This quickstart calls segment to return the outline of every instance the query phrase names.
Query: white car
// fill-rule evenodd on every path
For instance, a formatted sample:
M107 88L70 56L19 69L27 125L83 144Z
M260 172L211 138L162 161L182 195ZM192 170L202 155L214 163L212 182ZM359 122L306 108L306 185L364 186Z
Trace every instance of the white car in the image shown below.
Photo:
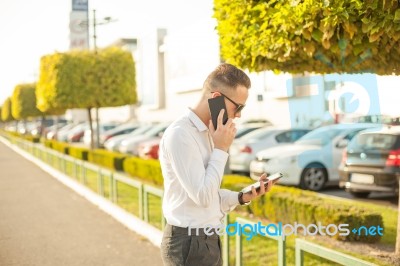
M320 190L327 185L338 185L339 179L338 167L341 161L342 153L349 140L360 131L369 128L381 126L373 123L365 124L358 123L356 124L338 124L321 127L314 130L305 135L297 141L290 145L283 146L266 149L257 153L256 160L253 160L250 165L250 174L251 178L257 180L262 173L273 174L280 171L283 175L279 182L281 184L300 186L301 188L316 191Z
M136 156L138 156L138 148L140 143L154 138L155 137L161 137L163 133L169 125L171 123L167 122L169 123L163 123L156 125L146 132L144 134L131 137L125 139L120 143L119 148L119 152L122 153L132 154Z
M310 131L309 129L295 128L280 128L273 126L267 126L255 130L237 139L235 139L229 150L230 157L229 158L229 167L232 172L238 172L248 174L249 172L250 162L256 158L256 153L269 147L290 143L295 141Z
M151 125L145 125L141 126L130 133L126 134L123 134L112 137L106 141L105 140L104 146L106 150L117 152L119 151L119 146L123 140L127 139L131 137L142 135L144 134L154 126Z
M113 129L118 125L114 123L100 123L99 132L100 137L101 135L101 134L109 130ZM91 144L91 132L90 128L88 128L84 131L83 138L83 143L88 146L92 145ZM97 141L97 134L96 129L97 131L97 127L96 123L93 123L93 132L94 130L93 139L94 143L98 142Z

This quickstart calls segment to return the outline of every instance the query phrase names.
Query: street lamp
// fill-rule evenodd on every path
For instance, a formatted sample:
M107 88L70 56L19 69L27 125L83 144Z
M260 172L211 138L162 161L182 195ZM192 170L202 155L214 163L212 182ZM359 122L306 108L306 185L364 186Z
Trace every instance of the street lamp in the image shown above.
M105 25L110 23L112 22L116 22L117 20L110 17L105 17L101 20L99 22L96 18L96 10L94 9L92 10L93 14L92 22L91 24L93 28L93 47L95 52L97 52L97 40L96 27L101 25ZM79 25L82 27L88 27L89 24L90 26L90 21L88 20L84 21L82 21Z
M96 20L96 10L94 9L92 10L93 14L92 22L93 32L93 44L94 52L97 53L97 40L96 27L101 25L105 25L109 23L117 21L116 19L112 19L111 17L105 17L101 20L100 21ZM96 147L99 147L99 141L100 135L99 137L100 132L99 121L99 116L98 107L95 108L96 116L96 126L97 124L96 133ZM83 27L88 27L90 24L88 19L87 21L83 21L79 24ZM93 135L93 128L91 128L91 147L93 147L93 145L92 141L94 140Z

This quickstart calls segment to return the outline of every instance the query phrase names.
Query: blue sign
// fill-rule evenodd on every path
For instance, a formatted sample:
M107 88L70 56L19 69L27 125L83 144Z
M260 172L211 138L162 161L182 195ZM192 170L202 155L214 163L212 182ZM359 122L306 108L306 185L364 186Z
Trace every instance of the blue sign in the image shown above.
M72 0L72 11L88 11L88 0Z

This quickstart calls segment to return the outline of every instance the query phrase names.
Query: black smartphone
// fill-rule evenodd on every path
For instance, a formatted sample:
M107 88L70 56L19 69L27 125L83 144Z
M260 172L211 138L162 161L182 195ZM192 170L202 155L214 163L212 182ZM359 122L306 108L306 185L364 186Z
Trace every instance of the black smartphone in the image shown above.
M251 188L254 187L258 193L259 189L260 191L260 183L258 180L257 182L242 189L241 192L246 193L251 192ZM267 180L269 181L273 181L279 179L283 176L281 173L277 173L267 177ZM268 182L266 182L265 181L264 185L266 189L268 186Z
M225 110L223 116L223 124L227 124L226 123L228 119L226 107L225 103L224 98L223 96L219 96L217 97L208 99L209 108L213 125L215 130L217 129L217 119L220 112L223 108Z

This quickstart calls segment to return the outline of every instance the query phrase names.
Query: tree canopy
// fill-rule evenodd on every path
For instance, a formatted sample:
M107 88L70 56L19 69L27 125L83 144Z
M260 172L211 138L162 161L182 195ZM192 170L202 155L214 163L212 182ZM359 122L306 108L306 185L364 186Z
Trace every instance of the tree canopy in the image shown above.
M2 121L7 122L14 120L13 116L12 115L12 106L11 99L9 96L4 102L1 111L1 117Z
M136 92L135 71L134 62L131 53L118 48L107 48L96 53L92 51L76 51L65 53L57 53L42 57L40 68L40 75L37 87L37 102L38 108L42 111L78 108L109 107L135 103L137 101Z
M36 85L37 84L32 83L28 84L20 84L15 87L13 94L11 98L12 104L12 116L18 120L25 119L29 117L34 117L41 116L42 112L39 111L36 106L36 97L35 93Z
M317 73L353 73L368 72L380 74L400 74L400 7L397 0L292 0L288 1L274 0L214 0L214 16L218 22L217 28L220 37L221 51L222 58L228 62L251 71L277 70L292 73L312 72Z

